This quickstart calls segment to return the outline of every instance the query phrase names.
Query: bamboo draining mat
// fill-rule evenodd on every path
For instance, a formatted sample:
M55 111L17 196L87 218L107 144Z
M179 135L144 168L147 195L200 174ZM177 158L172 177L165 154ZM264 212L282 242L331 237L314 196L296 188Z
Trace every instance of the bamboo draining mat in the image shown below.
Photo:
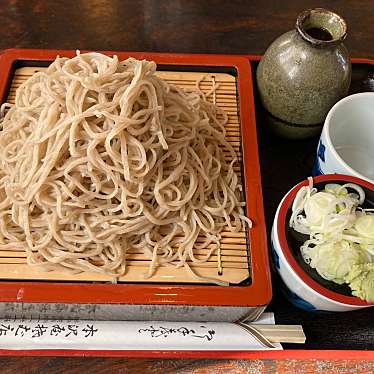
M216 87L215 93L208 96L208 100L213 101L228 114L229 118L226 128L227 139L236 151L241 161L240 146L240 125L238 113L236 83L235 77L224 73L214 73L178 72L162 71L156 73L162 78L181 87L194 88L198 79L204 78L200 83L200 89L207 94L215 83ZM249 252L247 248L246 232L233 233L225 230L222 234L220 257L217 248L207 263L199 264L189 264L199 276L215 278L236 284L249 277ZM111 277L100 274L85 272L76 275L72 275L58 272L43 272L37 268L27 265L25 253L21 251L5 251L0 251L0 279L66 281L90 281L101 282L112 281ZM195 283L199 281L189 276L184 268L176 268L172 266L159 267L151 279L143 279L150 261L140 252L129 251L127 262L127 273L118 279L119 282L152 282ZM15 71L7 102L14 103L16 89L28 78L34 73L46 68L24 67ZM206 253L207 249L195 250L197 259ZM222 275L219 275L219 256L221 260ZM241 173L240 166L236 165L236 173ZM226 154L227 158L230 161L230 155Z

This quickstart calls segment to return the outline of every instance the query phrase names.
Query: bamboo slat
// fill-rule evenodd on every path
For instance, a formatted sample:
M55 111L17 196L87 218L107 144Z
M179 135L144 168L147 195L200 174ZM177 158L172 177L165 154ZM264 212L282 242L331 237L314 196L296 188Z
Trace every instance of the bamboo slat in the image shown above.
M220 252L215 244L211 245L206 248L194 250L195 257L199 260L203 259L211 249L215 249L207 262L197 263L189 261L189 265L198 276L213 278L235 284L239 283L248 278L250 274L250 259L248 246L249 240L245 231L234 233L226 230L221 233ZM215 84L216 89L214 93L207 96L207 100L214 102L228 114L228 122L226 126L226 138L238 154L238 159L241 160L240 148L241 144L241 135L237 101L236 78L230 74L218 73L180 72L158 71L157 75L171 83L187 89L193 89L197 87L197 81L200 89L207 94ZM47 272L26 263L26 253L22 250L1 248L0 253L0 279L27 280L93 282L110 282L114 279L108 275L86 272L78 274L71 274L54 271ZM146 255L139 250L130 250L126 255L127 272L117 280L121 282L152 282L197 283L202 281L197 278L191 277L183 267L169 266L160 266L155 272L151 278L145 279L150 262ZM46 68L24 67L15 71L8 97L8 102L14 103L17 88L35 72L44 70ZM231 153L225 152L225 160L231 161ZM238 164L234 170L240 175L241 169ZM218 275L218 263L222 268L222 275ZM202 243L204 238L198 238L198 242Z

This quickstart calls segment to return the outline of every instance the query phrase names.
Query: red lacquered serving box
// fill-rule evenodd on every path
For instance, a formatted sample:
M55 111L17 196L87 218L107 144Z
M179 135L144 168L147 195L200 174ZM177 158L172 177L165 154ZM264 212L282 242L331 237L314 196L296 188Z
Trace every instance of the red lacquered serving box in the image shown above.
M251 282L241 285L231 285L227 287L196 284L147 284L143 283L108 284L26 281L0 281L0 317L11 316L36 316L44 318L117 319L148 319L193 320L206 319L219 321L250 320L255 319L265 308L271 298L271 286L263 205L252 86L251 68L248 58L241 56L209 55L191 55L127 52L115 52L121 60L131 56L140 59L152 60L161 65L167 65L169 69L179 69L189 67L196 71L206 71L212 68L225 71L232 70L236 76L238 103L240 118L244 184L247 206L247 214L254 223L249 233L251 265ZM74 57L76 51L11 49L0 52L0 97L3 103L6 97L15 67L47 65L58 56ZM114 52L103 52L111 56Z

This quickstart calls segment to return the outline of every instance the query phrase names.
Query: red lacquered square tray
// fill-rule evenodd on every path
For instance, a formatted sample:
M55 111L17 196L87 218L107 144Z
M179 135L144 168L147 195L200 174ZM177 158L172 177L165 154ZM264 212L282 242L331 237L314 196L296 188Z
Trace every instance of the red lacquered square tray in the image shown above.
M195 71L206 71L213 68L217 71L232 71L236 77L238 104L240 123L243 177L247 207L247 214L254 223L248 234L250 245L250 281L242 284L225 287L220 286L196 284L153 284L139 283L97 284L84 282L22 281L0 281L0 316L10 312L1 309L1 305L13 303L14 314L19 315L18 303L33 305L32 314L43 314L43 309L36 307L42 303L53 305L71 305L82 306L81 313L90 310L89 314L81 318L104 318L99 314L100 307L105 308L107 314L110 305L143 306L152 305L162 313L170 307L186 309L191 308L210 308L212 315L217 311L217 320L234 320L247 318L252 319L262 312L271 299L271 286L263 205L257 141L251 71L249 59L243 56L169 54L130 52L102 52L111 55L116 54L121 60L130 57L152 60L171 69L179 70L187 67ZM46 66L58 56L73 57L76 51L11 49L0 52L0 95L2 102L6 99L12 76L16 67L25 66ZM63 310L62 315L69 317L69 310ZM113 311L113 319L118 319L118 313ZM191 309L191 319L195 318ZM122 311L120 316L126 318ZM92 312L92 304L96 311ZM51 316L59 318L59 314Z

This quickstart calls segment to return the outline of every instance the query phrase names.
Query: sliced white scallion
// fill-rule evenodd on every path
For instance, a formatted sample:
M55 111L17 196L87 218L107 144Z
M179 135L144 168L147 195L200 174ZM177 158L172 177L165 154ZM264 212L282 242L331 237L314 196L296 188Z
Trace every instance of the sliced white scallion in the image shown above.
M348 276L353 268L363 264L372 264L374 260L374 209L362 209L360 205L365 201L365 192L361 187L353 183L347 183L342 185L335 183L326 184L324 190L319 192L313 187L312 178L309 178L309 185L301 188L296 195L292 207L292 214L290 220L290 226L298 232L309 235L309 239L304 242L300 249L304 260L324 278L339 284L349 283L352 278ZM355 284L355 295L373 294L371 290L360 293Z

